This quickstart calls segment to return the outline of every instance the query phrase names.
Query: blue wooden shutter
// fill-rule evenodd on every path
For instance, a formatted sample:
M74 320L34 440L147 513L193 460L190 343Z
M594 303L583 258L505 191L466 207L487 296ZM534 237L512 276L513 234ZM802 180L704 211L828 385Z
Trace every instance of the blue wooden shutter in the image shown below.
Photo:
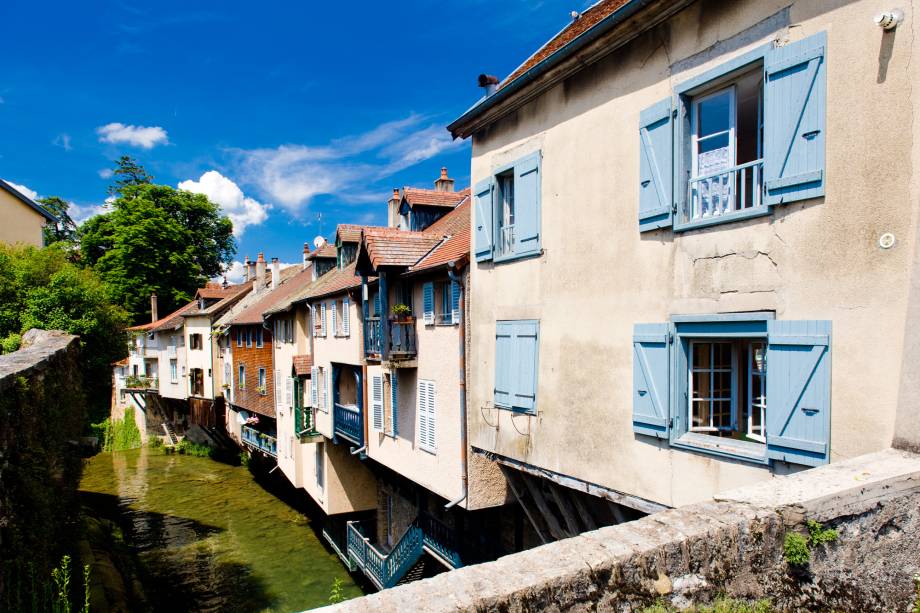
M494 399L494 405L510 408L512 405L511 401L514 384L513 378L515 373L513 365L514 322L498 321L496 325L496 345L495 368Z
M473 194L474 220L474 255L477 262L491 260L493 253L493 214L492 191L492 179L490 178L476 184Z
M514 166L514 254L518 256L534 254L540 252L540 225L541 221L540 212L541 188L540 173L541 153L537 152L516 162Z
M460 310L460 283L452 280L450 284L451 294L451 320L453 324L459 324L461 315Z
M640 112L640 154L639 227L642 232L672 225L672 215L673 173L672 169L673 151L673 127L671 101L670 97Z
M381 306L380 295L379 290L374 294L374 309L373 316L378 317L381 315Z
M538 330L539 326L538 322L532 321L514 323L514 349L513 366L514 364L512 408L528 411L534 411L536 407L537 375L539 348Z
M634 325L633 350L633 430L637 433L667 439L670 425L670 357L669 326L666 322L665 323L639 324Z
M766 428L767 456L772 459L813 466L829 462L830 424L830 344L831 321L767 321L768 340L767 355L767 407Z
M342 316L342 326L343 334L346 338L350 336L350 300L347 296L343 299Z
M398 433L398 370L393 370L390 375L391 389L391 415L390 434L395 437Z
M773 205L822 196L825 190L825 142L826 76L825 63L826 34L822 32L806 39L773 49L767 54L765 62L764 109L764 161L765 203Z
M423 286L423 317L425 325L430 325L434 323L434 291L432 282L426 282Z
M382 375L375 375L371 377L371 401L372 429L378 432L382 432L384 428L383 385L383 379Z

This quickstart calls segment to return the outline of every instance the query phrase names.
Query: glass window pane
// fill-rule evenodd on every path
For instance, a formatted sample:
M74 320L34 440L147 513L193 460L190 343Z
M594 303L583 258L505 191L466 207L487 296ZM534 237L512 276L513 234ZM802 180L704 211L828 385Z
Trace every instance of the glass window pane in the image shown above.
M714 384L713 391L713 398L731 399L731 372L718 372L713 375Z
M714 368L721 369L730 369L732 366L731 354L732 356L732 346L728 343L719 343L714 346L715 355L714 358Z
M694 372L693 375L692 397L695 399L702 398L709 398L710 392L710 372Z
M693 422L692 427L698 428L701 427L708 427L710 424L710 418L709 413L710 405L709 401L693 401Z
M731 400L725 400L723 401L713 401L713 425L718 428L729 428L731 425Z
M710 343L695 343L693 346L693 364L694 368L710 368Z
M702 154L717 151L725 150L726 152L729 144L729 137L728 133L724 133L698 140L698 153ZM701 161L701 166L703 165Z
M701 137L729 129L731 121L730 112L730 105L731 97L730 90L727 90L698 102L697 107L699 125L698 136Z

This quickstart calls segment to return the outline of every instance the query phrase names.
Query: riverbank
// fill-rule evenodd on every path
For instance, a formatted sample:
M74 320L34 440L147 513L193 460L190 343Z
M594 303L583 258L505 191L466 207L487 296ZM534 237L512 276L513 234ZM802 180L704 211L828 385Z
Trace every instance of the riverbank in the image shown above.
M99 454L87 461L80 487L80 500L91 516L117 525L138 566L137 575L143 596L137 605L152 611L181 610L212 611L298 611L327 604L333 583L339 580L343 597L350 598L364 594L335 556L325 548L308 516L282 501L292 496L274 491L274 478L261 474L258 479L246 468L186 455L168 455L159 449L141 449ZM130 578L125 588L131 593Z

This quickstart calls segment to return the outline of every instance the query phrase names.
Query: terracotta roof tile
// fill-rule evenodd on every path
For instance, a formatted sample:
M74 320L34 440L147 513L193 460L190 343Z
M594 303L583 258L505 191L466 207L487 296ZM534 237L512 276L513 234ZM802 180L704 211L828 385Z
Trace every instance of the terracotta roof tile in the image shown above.
M470 202L468 198L465 202L439 220L427 230L430 232L437 229L440 233L448 236L413 265L406 272L417 272L431 269L445 265L451 261L459 261L469 256L471 240L470 221Z
M499 84L499 90L505 87L532 68L547 58L559 51L578 37L586 32L627 3L628 0L600 0L583 12L578 19L573 21L554 37L547 42Z
M304 355L297 355L293 356L293 366L295 373L300 376L311 374L311 369L313 365L313 358L311 354L306 354Z
M407 267L414 264L442 240L443 236L435 233L407 231L394 228L385 229L369 229L364 232L363 248L367 254L372 266L375 270L382 266L400 266Z
M470 198L467 197L454 209L439 219L425 230L429 233L434 233L447 236L452 235L460 231L464 228L469 228L470 222Z
M470 192L469 188L454 192L450 192L419 188L409 187L403 187L403 197L411 207L418 205L448 207L452 208L457 206L464 198L469 196Z
M318 249L315 249L305 257L309 260L317 258L337 258L337 250L333 244L327 243Z
M330 295L342 292L361 285L361 278L355 275L355 263L353 262L342 269L334 268L325 274L308 288L300 293L291 300L297 302Z
M311 281L313 272L308 268L304 269L299 264L282 269L279 276L281 277L280 284L274 290L270 289L259 299L248 305L228 322L233 325L259 324L263 323L263 313L295 292Z
M165 330L175 329L181 326L184 322L183 316L187 313L197 308L197 300L193 300L170 314L153 322L128 328L131 331L140 331L155 332Z
M361 232L364 226L353 224L339 224L337 227L336 239L345 242L359 242L361 238Z

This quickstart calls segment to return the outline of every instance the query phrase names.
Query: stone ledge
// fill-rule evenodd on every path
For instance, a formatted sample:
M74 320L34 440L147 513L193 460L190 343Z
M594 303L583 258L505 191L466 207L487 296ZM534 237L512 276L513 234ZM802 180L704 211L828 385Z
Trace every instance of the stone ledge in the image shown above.
M22 376L27 377L44 370L48 367L50 359L59 353L68 349L79 340L77 336L61 331L55 330L50 331L31 329L23 335L21 348L17 351L8 354L0 355L0 391L6 390L14 385L18 377Z

